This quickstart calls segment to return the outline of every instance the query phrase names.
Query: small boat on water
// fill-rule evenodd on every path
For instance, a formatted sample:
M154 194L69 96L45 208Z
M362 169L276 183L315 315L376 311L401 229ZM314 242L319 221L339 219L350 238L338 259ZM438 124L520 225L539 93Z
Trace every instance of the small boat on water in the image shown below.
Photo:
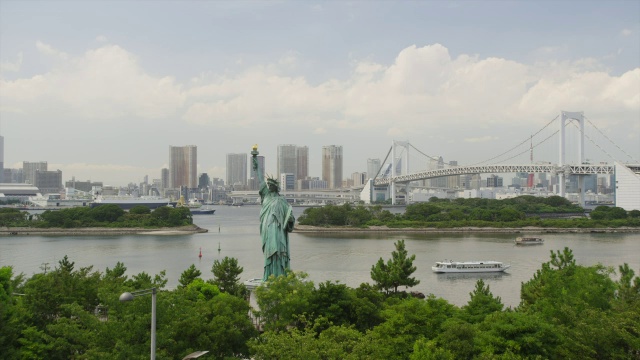
M543 244L544 240L542 238L536 237L517 237L514 241L516 245L530 245Z
M439 273L473 273L496 272L502 272L510 268L510 265L506 265L501 262L495 261L463 261L463 262L448 260L441 262L436 262L434 266L432 266L432 271Z

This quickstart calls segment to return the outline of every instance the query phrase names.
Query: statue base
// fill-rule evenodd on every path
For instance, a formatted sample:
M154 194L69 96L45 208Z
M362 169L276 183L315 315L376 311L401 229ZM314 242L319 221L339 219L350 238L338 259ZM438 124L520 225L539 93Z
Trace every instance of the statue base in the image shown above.
M263 326L262 319L255 313L260 310L255 293L255 289L259 287L264 285L264 281L260 278L253 278L255 279L250 279L244 282L245 286L249 292L249 297L248 299L250 308L249 312L249 316L251 319L253 324L259 331L263 331Z

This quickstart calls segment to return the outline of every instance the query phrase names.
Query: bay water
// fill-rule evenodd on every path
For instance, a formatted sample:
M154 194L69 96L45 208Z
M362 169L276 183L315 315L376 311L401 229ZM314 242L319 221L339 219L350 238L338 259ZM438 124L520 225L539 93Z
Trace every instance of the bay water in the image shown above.
M495 296L500 296L505 305L515 307L520 303L520 284L530 280L542 263L550 260L550 252L570 248L578 264L586 266L600 264L616 268L626 262L636 273L640 275L640 233L541 234L545 241L544 245L526 246L514 246L515 234L388 234L376 233L358 234L350 233L314 234L292 233L290 237L292 271L304 271L316 285L326 281L338 282L354 288L365 282L373 283L370 276L371 267L381 258L387 261L395 249L394 242L404 238L408 253L416 255L414 277L420 280L420 284L408 290L441 297L458 306L466 305L478 279L483 279ZM262 277L263 257L259 232L259 205L213 206L216 210L215 215L196 215L193 222L209 232L189 235L54 236L35 236L25 235L0 237L0 266L12 266L15 274L22 273L29 277L35 273L54 268L65 255L75 263L75 268L90 266L102 272L108 267L113 268L118 261L125 264L129 277L144 271L152 276L165 270L169 288L174 288L178 283L181 273L193 264L201 271L204 279L212 279L211 269L214 261L228 256L236 258L243 269L242 281ZM446 259L457 261L486 260L500 261L512 265L505 273L491 274L436 274L431 271L432 263ZM304 208L294 206L294 216L299 217Z

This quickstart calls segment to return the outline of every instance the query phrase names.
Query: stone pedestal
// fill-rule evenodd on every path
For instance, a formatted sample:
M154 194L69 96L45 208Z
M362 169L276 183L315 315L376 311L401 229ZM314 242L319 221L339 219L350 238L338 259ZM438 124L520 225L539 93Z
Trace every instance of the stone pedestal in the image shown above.
M249 315L255 327L260 331L262 331L262 323L261 318L257 317L254 313L254 311L260 311L259 306L257 302L256 294L255 293L255 289L265 284L261 278L256 278L245 281L244 284L249 292L249 302L250 308Z

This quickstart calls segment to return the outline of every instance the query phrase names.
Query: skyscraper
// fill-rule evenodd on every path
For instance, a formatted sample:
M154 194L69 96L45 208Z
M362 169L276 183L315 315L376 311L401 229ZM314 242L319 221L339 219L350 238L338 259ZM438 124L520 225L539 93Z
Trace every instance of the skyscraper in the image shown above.
M161 171L160 187L163 189L169 188L170 177L169 174L169 169L167 168L162 168Z
M229 186L241 186L243 187L247 185L247 171L248 167L247 163L248 153L229 153L226 157L226 184Z
M279 178L280 174L284 173L288 173L297 175L297 167L298 163L297 152L297 146L290 144L286 144L284 145L278 145L277 152L277 173L274 177Z
M296 148L297 168L296 179L306 179L309 175L309 152L307 146L301 146Z
M341 188L343 175L343 151L342 146L330 145L328 146L323 146L322 151L322 179L327 182L329 189L336 189Z
M186 146L170 146L169 167L169 187L172 188L186 187L192 189L197 188L197 146L193 145Z
M367 177L372 179L375 178L379 171L381 167L381 163L380 159L373 159L369 158L371 159L367 159Z

